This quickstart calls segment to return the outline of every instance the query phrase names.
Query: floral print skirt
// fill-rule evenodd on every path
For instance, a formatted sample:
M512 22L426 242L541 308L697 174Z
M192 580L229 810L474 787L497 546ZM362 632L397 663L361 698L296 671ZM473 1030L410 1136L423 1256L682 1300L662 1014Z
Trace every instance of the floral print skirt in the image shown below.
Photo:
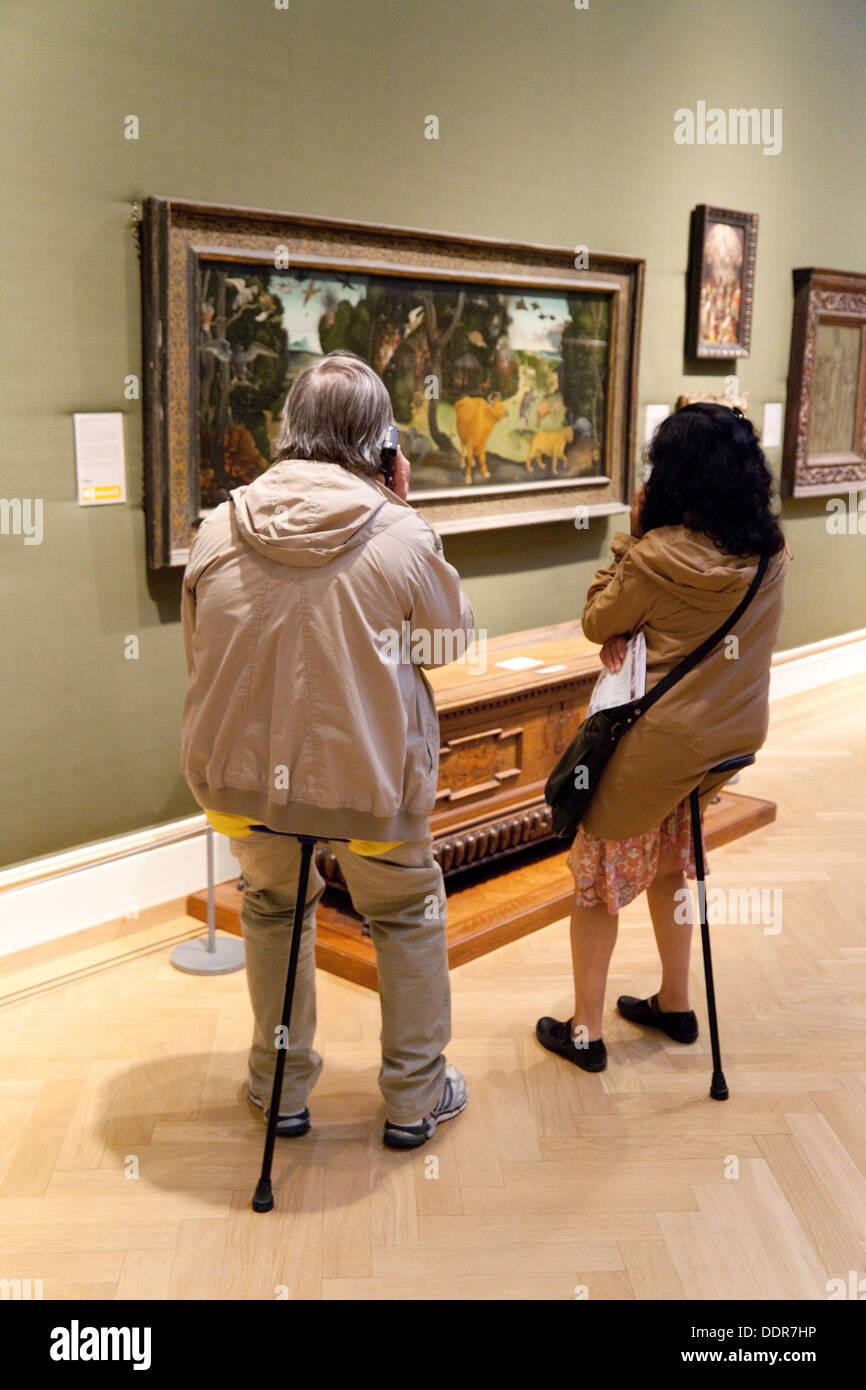
M611 915L631 902L651 883L657 872L660 855L663 849L678 859L688 877L695 878L694 849L691 828L690 804L687 798L671 812L657 829L638 836L619 840L606 840L587 834L580 826L567 861L575 880L577 906L587 908L603 905ZM709 872L705 854L705 872Z

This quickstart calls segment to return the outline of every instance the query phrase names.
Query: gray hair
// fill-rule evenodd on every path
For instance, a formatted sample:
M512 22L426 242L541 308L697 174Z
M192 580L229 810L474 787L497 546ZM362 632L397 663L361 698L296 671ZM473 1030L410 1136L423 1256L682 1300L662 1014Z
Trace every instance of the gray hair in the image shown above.
M380 376L356 353L340 349L329 353L300 372L289 391L282 414L280 433L274 447L274 462L295 458L336 463L373 478L381 469L380 450L385 433L393 421L393 410L388 392Z

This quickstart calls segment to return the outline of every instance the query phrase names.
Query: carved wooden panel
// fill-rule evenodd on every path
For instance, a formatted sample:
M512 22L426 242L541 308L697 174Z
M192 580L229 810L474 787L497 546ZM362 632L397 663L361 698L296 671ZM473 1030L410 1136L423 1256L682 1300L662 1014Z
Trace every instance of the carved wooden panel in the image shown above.
M495 728L449 738L441 745L439 783L436 803L445 802L456 803L497 791L504 783L520 776L521 741L522 727L517 726L509 729Z

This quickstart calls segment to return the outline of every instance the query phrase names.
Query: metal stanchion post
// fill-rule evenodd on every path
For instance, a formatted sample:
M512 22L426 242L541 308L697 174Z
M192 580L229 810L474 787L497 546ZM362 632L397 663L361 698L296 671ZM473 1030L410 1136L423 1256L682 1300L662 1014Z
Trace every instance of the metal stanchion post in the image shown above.
M214 843L214 830L209 824L206 833L207 857L207 883L208 901L207 916L208 932L206 937L196 937L178 945L171 954L171 963L178 969L186 973L206 975L229 973L242 969L246 963L243 939L224 933L217 934L215 924Z

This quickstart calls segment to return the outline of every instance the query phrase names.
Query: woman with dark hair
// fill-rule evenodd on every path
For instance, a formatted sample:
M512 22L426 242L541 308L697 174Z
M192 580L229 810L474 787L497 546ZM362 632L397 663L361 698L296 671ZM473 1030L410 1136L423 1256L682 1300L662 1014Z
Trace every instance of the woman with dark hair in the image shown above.
M630 536L617 532L612 541L613 562L597 573L589 589L582 622L586 637L602 644L601 661L612 672L621 668L627 640L641 630L646 640L646 691L724 623L746 593L763 555L770 557L765 577L735 630L642 716L619 742L580 826L568 860L577 888L570 922L576 1005L571 1020L539 1019L536 1031L540 1043L589 1072L606 1067L602 1020L607 972L617 933L618 911L646 889L661 966L660 990L648 999L620 996L618 1012L631 1022L660 1030L679 1043L694 1043L699 1029L687 995L692 913L683 910L685 877L695 875L688 796L699 785L702 811L725 780L706 773L725 758L758 751L768 734L770 661L782 615L785 574L791 555L772 509L773 481L751 423L739 411L703 402L684 407L661 423L648 449L649 474L632 505Z

